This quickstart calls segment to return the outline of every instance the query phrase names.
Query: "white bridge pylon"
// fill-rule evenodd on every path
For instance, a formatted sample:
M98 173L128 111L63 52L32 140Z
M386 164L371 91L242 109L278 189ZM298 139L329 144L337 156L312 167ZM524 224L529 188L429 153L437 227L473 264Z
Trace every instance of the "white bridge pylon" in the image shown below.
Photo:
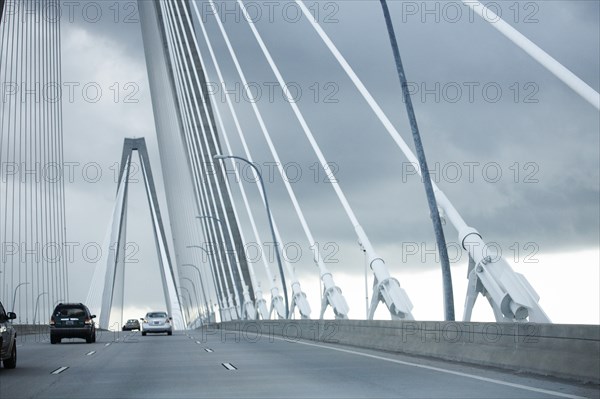
M175 281L177 281L170 257L147 150L144 138L125 138L119 176L117 193L111 219L102 249L102 258L96 266L86 301L90 310L98 316L99 328L108 329L117 325L119 330L123 322L123 316L126 234L129 174L134 150L138 152L140 161L140 170L143 178L149 206L157 252L160 272L168 315L172 317L175 329L184 329L186 324L181 307Z

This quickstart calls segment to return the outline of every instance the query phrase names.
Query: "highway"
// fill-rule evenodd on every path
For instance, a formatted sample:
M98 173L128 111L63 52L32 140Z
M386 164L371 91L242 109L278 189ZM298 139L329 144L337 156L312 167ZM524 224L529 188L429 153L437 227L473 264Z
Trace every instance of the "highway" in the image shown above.
M50 345L47 335L29 335L19 337L17 369L0 369L0 398L231 398L505 398L600 397L598 386L570 383L563 381L433 360L308 341L286 341L276 337L237 336L221 329L209 335L196 331L176 332L173 336L159 335L141 336L140 332L101 332L95 344L87 344L82 340L64 340L62 344Z

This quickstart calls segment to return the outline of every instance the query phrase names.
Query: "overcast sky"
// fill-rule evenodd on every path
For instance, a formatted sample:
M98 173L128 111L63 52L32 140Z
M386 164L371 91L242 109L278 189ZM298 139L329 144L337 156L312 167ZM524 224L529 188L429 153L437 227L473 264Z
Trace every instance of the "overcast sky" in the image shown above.
M472 16L461 2L389 2L400 47L430 168L434 170L434 178L468 223L480 231L486 241L498 243L508 261L527 278L542 298L540 303L554 322L599 323L599 118L599 112L476 15ZM296 19L298 9L293 3L274 2L269 10L262 2L252 2L259 30L287 82L299 93L298 104L328 160L337 166L336 177L373 244L412 299L416 319L442 319L441 276L433 256L422 250L435 246L422 182L410 173L410 165L305 18ZM162 180L140 27L136 2L79 2L62 15L63 81L74 87L73 98L64 97L65 161L76 162L74 179L67 186L69 240L84 243L103 241L116 191L115 170L125 137L145 136L162 196ZM283 161L302 173L293 186L318 243L333 243L329 267L351 306L351 318L364 318L364 259L350 223L323 174L315 176L317 159L278 87L270 99L269 87L276 81L248 27L233 2L216 4L231 11L222 17L248 80L261 92L257 102ZM373 0L306 3L410 146L412 140L379 2ZM509 22L595 89L600 89L600 2L594 1L493 2L492 6ZM126 305L133 313L161 305L160 282L146 199L141 185L131 191L128 237L139 249L126 275ZM275 172L266 187L284 242L299 243L304 254L294 265L313 309L313 317L319 317L318 272L312 262L308 244L280 178ZM211 12L203 14L229 88L237 88L240 99L236 104L253 156L268 176L268 162L273 162ZM95 264L80 257L69 267L73 300L84 300ZM455 245L451 247L457 316L461 317L466 285L466 254L457 253ZM207 72L236 154L243 155L213 66L209 63ZM260 199L252 183L245 183L263 237L269 236ZM251 231L237 187L231 180L245 235L251 239ZM489 320L492 313L481 299L474 318ZM457 242L457 233L450 224L444 227L448 242ZM266 288L262 263L255 263L256 272ZM102 178L94 179L96 170L102 170ZM377 317L388 317L380 308ZM94 99L97 87L103 94Z

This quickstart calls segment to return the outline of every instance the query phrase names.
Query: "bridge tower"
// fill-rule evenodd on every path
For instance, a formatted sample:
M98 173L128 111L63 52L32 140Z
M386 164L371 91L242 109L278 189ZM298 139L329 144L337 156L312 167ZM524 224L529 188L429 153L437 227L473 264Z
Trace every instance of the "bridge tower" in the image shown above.
M95 270L87 301L90 308L98 315L100 328L109 329L112 315L112 322L123 323L124 278L125 270L126 235L129 175L134 150L138 152L140 160L140 169L146 191L156 246L159 266L167 310L172 317L177 329L184 329L185 322L179 300L176 275L172 263L153 177L146 145L144 138L125 138L120 167L117 193L111 221L103 248L104 258Z

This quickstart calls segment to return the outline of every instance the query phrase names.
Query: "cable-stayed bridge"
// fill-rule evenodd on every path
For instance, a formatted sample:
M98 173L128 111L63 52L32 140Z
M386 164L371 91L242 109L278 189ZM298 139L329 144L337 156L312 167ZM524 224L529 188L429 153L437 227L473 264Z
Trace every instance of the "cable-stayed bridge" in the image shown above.
M354 287L342 287L318 248L312 255L320 286L320 309L312 309L294 265L280 253L285 240L280 215L269 206L269 191L273 188L256 167L260 160L252 151L249 136L264 141L291 206L287 211L296 217L308 247L319 248L301 196L291 181L274 128L259 101L250 101L249 109L240 110L230 80L241 81L242 95L253 98L252 80L220 15L227 10L219 2L167 1L139 1L138 5L159 148L148 148L143 138L125 138L116 184L115 199L99 261L95 268L85 302L96 315L100 329L118 330L123 321L129 196L132 163L138 159L156 248L165 306L177 330L186 331L173 342L141 341L139 336L104 332L102 351L90 349L84 356L100 358L106 368L116 358L118 374L103 368L109 382L95 393L100 397L118 397L122 391L137 396L282 396L282 390L302 380L309 389L290 396L479 397L483 395L505 397L594 394L594 388L523 380L506 382L504 373L490 376L476 369L459 370L444 363L424 363L390 354L398 352L596 382L593 355L598 353L598 329L536 329L536 323L551 324L527 276L515 272L504 258L487 254L488 243L430 177L411 100L393 29L394 16L385 3L373 2L373 7L382 7L388 24L392 48L400 78L398 93L404 92L414 143L391 120L349 61L302 0L290 2L304 17L322 46L364 99L366 110L378 119L380 132L388 135L424 183L443 269L446 324L430 325L415 321L412 302L397 259L383 259L372 231L364 228L342 181L332 178L324 189L333 190L336 203L325 205L342 209L367 264L372 289L363 325L349 320L349 297L358 295ZM3 248L1 303L17 312L20 325L39 324L58 302L70 302L66 256L50 256L51 251L64 251L66 240L65 208L69 206L62 179L37 179L39 172L51 177L64 161L63 117L59 91L62 85L60 18L41 18L39 10L60 9L60 2L2 1L1 77L9 94L2 103L0 151L6 180L2 182L2 236ZM482 3L465 1L465 5L580 96L590 113L597 113L600 106L597 92ZM454 324L454 303L444 236L455 237L470 261L461 323ZM199 394L197 381L189 382L195 368L203 369L203 385L218 377L210 368L214 359L194 357L195 351L205 356L220 352L219 372L271 367L272 389L258 388L257 375L247 374L235 388L224 382ZM323 149L318 129L298 103L289 100L290 124L298 125L324 176L334 176L332 156ZM280 87L286 87L286 76L251 16L255 4L239 0L229 3L240 11L259 52ZM477 382L472 388L409 386L394 380L395 366L420 371L415 380L451 375ZM479 293L487 300L497 322L484 327L469 321ZM149 342L155 345L170 370L187 370L165 379L146 363ZM75 371L84 380L93 379L87 366L69 347L66 359L77 366L57 366L55 376ZM274 259L250 262L244 249L248 242L274 247ZM19 391L18 384L3 377L3 391L16 396L39 396L35 386ZM25 356L53 356L43 342L23 342ZM120 378L130 372L123 356L135 358L143 372L132 380ZM166 209L161 209L154 178L163 175ZM573 350L573 372L555 364L555 360ZM325 375L310 381L313 371L327 363L320 356L332 361ZM388 324L373 320L378 307L386 309ZM117 345L136 342L146 349L117 350ZM282 357L294 357L296 366L282 371ZM150 163L151 151L159 151L161 168ZM225 52L233 68L226 71L218 54ZM338 324L319 324L329 310ZM27 101L38 92L56 101ZM512 359L493 361L494 353L512 353ZM60 387L41 396L69 396ZM345 380L345 387L336 389L327 378ZM528 335L546 344L527 347ZM352 381L363 368L378 370ZM360 350L332 346L330 342L365 348ZM218 98L210 83L219 82L222 92ZM565 346L550 340L564 334ZM218 36L206 26L211 17ZM250 114L256 127L242 123ZM466 347L461 355L454 353L458 344ZM233 143L241 143L242 152L235 153ZM399 332L390 339L385 328ZM258 227L267 220L267 234ZM531 356L540 358L539 365L530 362ZM244 184L243 172L254 184ZM521 332L519 325L535 327ZM250 198L259 196L258 208ZM52 359L43 366L53 368ZM342 370L348 362L353 370Z

